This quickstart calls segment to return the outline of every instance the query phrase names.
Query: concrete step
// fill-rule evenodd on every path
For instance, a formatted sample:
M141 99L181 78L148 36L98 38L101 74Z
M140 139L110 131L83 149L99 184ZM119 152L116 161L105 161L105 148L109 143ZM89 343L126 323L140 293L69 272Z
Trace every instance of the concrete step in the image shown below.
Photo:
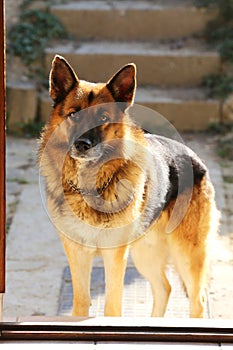
M16 130L20 128L21 124L28 123L34 121L36 118L38 104L37 93L36 85L31 82L21 82L17 81L11 82L7 82L6 90L7 94L6 95L7 99L6 103L7 111L7 125L10 130Z
M45 59L46 71L50 70L52 60L55 54L59 54L65 57L77 72L80 78L90 81L105 81L109 79L114 72L129 62L135 62L138 69L138 81L140 85L174 86L195 86L200 84L204 76L219 71L220 67L220 59L218 54L213 51L205 51L198 41L186 42L178 48L168 43L146 43L132 42L128 43L122 42L102 42L96 43L90 42L76 43L69 42L54 46L46 50L46 55Z
M202 89L193 88L185 89L181 88L177 89L160 89L150 86L152 87L138 87L135 100L136 107L132 107L132 117L141 124L144 129L153 133L158 132L158 125L164 124L164 120L163 117L169 121L178 131L197 130L205 130L212 121L219 121L220 112L219 114L220 106L219 101L211 99L206 99L206 92ZM47 93L44 93L40 99L40 106L41 120L47 121L50 115L52 102ZM152 111L156 111L163 116L162 117L154 112ZM147 107L144 110L140 105Z
M135 1L75 1L53 6L51 10L53 14L57 16L66 28L75 38L83 40L93 39L100 40L148 40L183 37L187 37L203 30L208 20L213 17L213 13L205 9L195 7L193 1L189 0L165 0L143 1L139 0Z
M211 122L216 121L218 122L220 117L220 104L218 100L211 99L207 99L205 89L197 88L179 88L161 89L150 87L142 87L137 90L135 102L151 109L159 113L161 116L152 113L148 110L143 111L143 116L135 114L135 118L142 126L142 127L150 132L154 133L158 132L157 128L161 123L166 126L166 122L162 120L164 118L170 122L178 131L188 131L192 130L195 131L207 129ZM170 129L168 125L168 134ZM137 112L141 112L139 108Z

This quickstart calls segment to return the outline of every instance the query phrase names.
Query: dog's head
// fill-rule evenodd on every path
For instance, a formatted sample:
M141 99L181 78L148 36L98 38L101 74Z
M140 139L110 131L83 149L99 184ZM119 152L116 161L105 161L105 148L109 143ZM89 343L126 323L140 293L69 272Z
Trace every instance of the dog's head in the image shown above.
M80 162L87 161L94 161L111 153L111 150L121 147L114 147L114 143L118 140L125 138L126 109L133 104L136 87L136 68L134 64L128 64L122 68L106 83L91 83L79 79L72 68L64 58L60 56L56 56L53 61L50 76L50 94L54 102L54 110L51 117L50 123L54 128L65 121L69 127L68 140L70 148L70 156L74 159Z

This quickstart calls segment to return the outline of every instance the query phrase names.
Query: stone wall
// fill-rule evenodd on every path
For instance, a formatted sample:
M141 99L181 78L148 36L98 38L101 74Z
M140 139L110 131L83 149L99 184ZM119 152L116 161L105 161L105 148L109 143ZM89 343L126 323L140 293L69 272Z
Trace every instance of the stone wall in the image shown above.
M5 0L5 14L6 26L8 27L13 24L17 22L19 15L19 7L23 1L24 0Z

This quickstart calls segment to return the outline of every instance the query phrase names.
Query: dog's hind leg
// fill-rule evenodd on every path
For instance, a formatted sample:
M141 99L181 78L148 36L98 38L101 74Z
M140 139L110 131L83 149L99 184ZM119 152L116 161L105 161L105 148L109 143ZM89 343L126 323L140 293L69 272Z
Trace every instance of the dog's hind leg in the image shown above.
M166 311L167 305L171 291L171 287L168 281L165 273L166 263L166 248L163 243L160 239L156 239L156 232L151 232L144 238L140 239L132 244L131 253L132 258L135 265L138 270L150 283L152 291L153 297L153 307L152 311L151 316L158 317L163 317Z
M205 283L202 282L202 279L200 275L202 274L200 270L199 275L199 280L197 284L195 280L195 279L190 281L189 279L188 283L186 280L186 286L189 298L190 304L190 317L193 318L202 318L205 316L206 298L206 287Z
M93 255L92 249L86 248L71 240L63 235L61 235L61 239L66 253L70 268L72 280L73 292L73 307L72 316L88 316L91 299L90 298L90 281L92 265Z
M163 317L166 311L167 306L171 290L171 287L164 272L161 268L161 271L157 271L157 277L156 275L152 276L155 277L150 281L153 295L153 307L152 311L151 316L156 317Z
M185 254L180 251L180 247L176 247L173 243L173 251L172 253L176 268L186 289L189 300L190 306L190 318L202 318L204 317L206 301L207 275L207 259L205 249L202 249L202 247L195 247L191 250L189 250L189 254Z
M126 246L112 249L105 249L100 252L102 256L104 261L105 275L105 285L106 283L105 292L105 307L104 312L105 316L121 316L122 310L122 298L124 279L127 261L128 253L128 247Z
M195 318L203 318L205 312L206 290L208 282L208 276L209 264L208 260L209 250L209 242L211 237L212 241L218 226L219 213L216 209L213 197L213 189L211 184L204 178L199 186L194 186L193 191L192 198L185 216L179 226L174 231L167 235L170 252L178 272L186 288L190 304L190 317Z

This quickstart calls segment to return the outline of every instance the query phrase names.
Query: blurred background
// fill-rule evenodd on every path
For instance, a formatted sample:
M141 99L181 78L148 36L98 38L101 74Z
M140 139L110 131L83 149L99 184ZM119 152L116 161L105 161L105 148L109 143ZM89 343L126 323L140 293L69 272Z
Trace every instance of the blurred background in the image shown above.
M213 274L209 296L213 308L212 317L232 318L233 260L233 66L233 0L88 0L84 1L66 0L6 0L7 54L7 220L8 277L5 308L7 315L45 315L66 314L71 309L72 291L67 264L59 240L42 208L38 184L38 175L36 163L36 140L42 127L49 117L52 104L48 91L48 78L52 60L55 54L63 55L75 69L80 79L97 82L108 80L121 66L130 62L137 63L138 83L136 103L150 108L160 113L174 126L184 139L207 163L215 186L218 206L222 213L222 224L217 248L214 252ZM157 133L156 124L146 114L139 119L145 129ZM144 294L139 296L137 307L150 309L147 299L149 285ZM180 310L185 309L182 303L177 313L171 311L180 298L179 294L170 310L170 316L179 315ZM130 288L141 290L142 281L137 275L133 276L136 285Z
M48 76L52 60L56 52L64 56L77 71L80 78L91 81L107 81L115 71L128 62L136 62L138 70L138 87L136 102L156 110L171 122L180 131L198 131L216 127L221 123L233 122L233 98L231 94L233 90L232 64L233 60L233 30L232 25L233 5L231 0L161 0L112 1L100 0L95 1L49 0L7 0L6 5L7 45L7 116L9 131L31 133L48 119L51 103L48 94Z

